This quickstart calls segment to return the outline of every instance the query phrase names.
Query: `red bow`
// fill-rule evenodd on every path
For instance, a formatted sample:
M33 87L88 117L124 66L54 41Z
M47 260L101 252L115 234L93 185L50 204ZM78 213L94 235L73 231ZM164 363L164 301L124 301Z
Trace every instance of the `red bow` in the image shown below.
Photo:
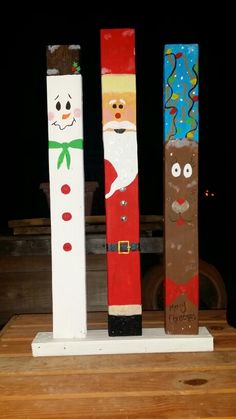
M198 285L199 278L198 274L195 274L187 283L183 284L178 284L170 279L168 278L165 279L165 297L166 305L172 304L177 297L182 294L185 294L190 301L195 305L199 304L198 303L199 296Z

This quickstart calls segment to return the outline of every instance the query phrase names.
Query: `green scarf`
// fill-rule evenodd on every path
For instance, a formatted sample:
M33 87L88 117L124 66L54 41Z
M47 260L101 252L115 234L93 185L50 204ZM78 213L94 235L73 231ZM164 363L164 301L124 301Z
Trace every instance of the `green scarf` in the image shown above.
M66 158L67 168L70 169L71 158L69 150L70 147L73 148L83 149L83 139L76 139L69 142L65 142L61 143L56 141L50 141L49 139L49 148L55 149L58 148L62 148L62 150L58 158L57 164L57 168L58 170L61 166L63 162L64 158Z

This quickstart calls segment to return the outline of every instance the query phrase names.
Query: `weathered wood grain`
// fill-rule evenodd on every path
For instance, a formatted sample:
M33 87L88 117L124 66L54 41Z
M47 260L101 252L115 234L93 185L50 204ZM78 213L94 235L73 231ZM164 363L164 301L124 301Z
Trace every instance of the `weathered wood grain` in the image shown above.
M157 354L105 355L97 356L45 357L33 358L31 354L31 341L37 331L52 329L51 315L25 315L15 316L3 329L0 338L0 418L76 418L143 418L182 418L233 418L236 414L236 329L227 325L225 318L225 310L199 311L200 324L209 327L217 343L214 352ZM163 325L164 317L163 312L143 312L144 326ZM106 312L88 313L88 327L106 327Z

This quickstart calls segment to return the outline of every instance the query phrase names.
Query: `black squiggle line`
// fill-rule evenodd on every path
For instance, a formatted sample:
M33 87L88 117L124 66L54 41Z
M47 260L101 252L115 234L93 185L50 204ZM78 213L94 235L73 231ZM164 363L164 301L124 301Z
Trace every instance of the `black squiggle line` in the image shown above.
M76 122L76 120L73 116L73 119L71 123L72 124L65 125L62 129L59 123L56 122L58 121L56 121L50 125L58 126L60 130L63 130L68 127L73 126L74 122Z
M173 90L169 82L170 77L171 78L175 71L176 67L176 58L175 54L171 53L172 54L165 54L165 56L168 56L173 55L174 59L174 63L173 68L171 73L167 79L167 84L170 90L170 94L169 98L165 101L164 105L164 109L168 110L169 109L174 109L172 108L178 109L175 107L171 106L167 106L167 105L170 100L172 96ZM168 141L172 138L170 137L174 137L177 132L176 122L175 124L175 122L178 111L174 114L172 121L172 123L174 127L174 133L169 135L167 141Z
M187 132L185 135L187 139L187 135L191 132L193 132L197 130L198 126L199 125L197 119L190 115L190 114L192 110L195 103L190 95L192 94L190 93L194 90L198 83L198 75L194 67L195 67L195 63L192 67L192 70L196 77L196 82L193 86L189 91L188 93L188 97L189 97L192 103L188 111L188 116L192 119L193 119L195 123L195 127Z

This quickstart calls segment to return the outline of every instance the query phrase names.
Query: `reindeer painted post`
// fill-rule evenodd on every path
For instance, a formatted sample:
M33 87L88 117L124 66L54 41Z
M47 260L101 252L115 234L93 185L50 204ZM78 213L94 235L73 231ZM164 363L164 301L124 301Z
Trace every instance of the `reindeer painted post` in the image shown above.
M198 45L177 44L175 45L166 45L165 50L164 73L164 137L165 181L165 206L164 210L165 224L165 328L167 333L176 334L198 334L198 328L198 240L198 212L197 208L198 196Z

